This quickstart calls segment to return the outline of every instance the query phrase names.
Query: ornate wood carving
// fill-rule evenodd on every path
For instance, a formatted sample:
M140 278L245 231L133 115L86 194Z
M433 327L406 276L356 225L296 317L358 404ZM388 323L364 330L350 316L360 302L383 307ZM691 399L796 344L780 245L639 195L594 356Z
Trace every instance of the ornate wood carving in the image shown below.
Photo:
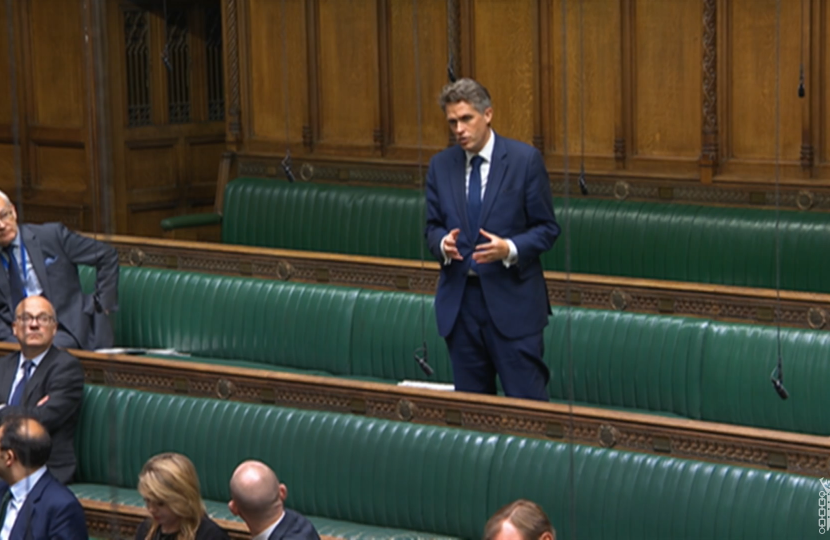
M237 4L236 0L226 0L227 40L227 57L229 88L229 108L228 112L229 118L228 127L230 136L236 141L240 140L241 133L240 110L239 60L238 44Z
M120 263L126 265L176 269L227 275L243 275L261 278L313 283L324 282L341 285L390 290L403 290L432 294L437 287L438 263L320 253L181 241L108 235L100 235L96 237L113 245L118 252ZM665 313L669 304L673 314L772 325L774 320L763 315L776 304L776 293L772 290L630 278L547 272L546 278L550 302L555 305L576 305L602 309L612 308L645 313ZM783 325L806 328L827 328L820 316L830 310L830 295L781 291L781 321ZM571 301L565 302L569 292Z
M543 439L554 438L576 443L649 453L667 453L679 457L767 469L773 461L770 456L786 456L786 470L812 476L827 476L830 456L830 439L823 437L725 425L684 419L680 422L660 416L556 403L543 403L490 396L467 396L463 394L325 377L310 376L219 365L122 355L105 355L78 350L88 383L216 398L217 385L234 387L226 399L352 414L357 410L367 416L434 425L451 425L488 432L507 433ZM0 343L0 349L12 351L13 345Z
M717 0L704 0L703 17L703 122L702 138L703 142L702 153L700 159L701 166L710 169L705 175L710 182L717 166L718 158L717 84Z

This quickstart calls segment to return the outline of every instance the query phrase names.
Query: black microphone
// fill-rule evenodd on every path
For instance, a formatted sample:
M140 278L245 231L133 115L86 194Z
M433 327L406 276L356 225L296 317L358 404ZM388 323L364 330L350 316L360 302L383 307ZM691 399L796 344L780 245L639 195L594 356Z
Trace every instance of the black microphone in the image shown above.
M580 174L578 180L578 184L582 195L588 195L589 191L588 190L587 184L585 180L585 176L584 169Z
M779 357L778 361L778 365L773 371L771 375L771 383L781 399L784 400L788 399L789 395L787 390L783 385L783 376L781 368L781 358Z
M291 164L290 149L286 154L285 158L281 162L282 167L285 174L290 183L295 183L295 178L291 169Z
M414 354L414 358L421 368L425 374L429 377L433 375L434 371L428 363L427 361L428 355L428 351L426 342L424 342L422 347L417 348Z
M806 93L804 83L804 69L802 64L800 67L799 83L798 90L798 97L800 98L804 98Z

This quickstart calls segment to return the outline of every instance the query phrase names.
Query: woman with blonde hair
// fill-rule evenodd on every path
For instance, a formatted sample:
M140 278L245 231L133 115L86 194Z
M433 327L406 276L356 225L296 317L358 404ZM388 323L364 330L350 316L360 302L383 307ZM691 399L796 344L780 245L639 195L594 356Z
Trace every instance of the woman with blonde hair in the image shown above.
M138 490L144 500L151 517L143 522L137 529L135 540L228 540L228 536L220 527L207 516L205 507L201 498L199 480L193 463L183 455L175 453L162 453L151 458L146 462L139 475Z

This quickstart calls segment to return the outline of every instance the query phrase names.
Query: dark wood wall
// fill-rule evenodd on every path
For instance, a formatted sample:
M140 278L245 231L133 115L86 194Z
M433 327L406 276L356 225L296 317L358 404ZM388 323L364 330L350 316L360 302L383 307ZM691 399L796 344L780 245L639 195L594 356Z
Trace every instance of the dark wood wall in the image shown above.
M158 236L161 217L211 209L222 153L233 152L235 173L281 176L279 162L289 148L298 173L312 179L388 183L416 188L429 157L452 142L436 100L450 64L457 75L476 77L489 88L494 100L496 131L534 145L543 152L557 192L566 189L560 179L566 167L576 173L583 158L593 196L668 199L730 204L772 204L777 170L785 206L830 210L830 56L827 52L830 6L825 0L584 0L387 0L168 0L165 14L162 0L18 0L11 14L0 8L0 73L10 83L0 85L0 186L14 194L20 187L27 219L61 219L79 228ZM802 65L806 96L796 95Z

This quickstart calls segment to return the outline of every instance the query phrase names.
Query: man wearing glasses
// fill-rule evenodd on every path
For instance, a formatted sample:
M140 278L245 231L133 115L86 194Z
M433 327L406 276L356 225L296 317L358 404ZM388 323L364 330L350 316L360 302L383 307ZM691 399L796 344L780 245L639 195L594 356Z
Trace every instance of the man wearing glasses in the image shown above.
M55 312L48 300L40 296L31 296L24 299L17 307L13 328L14 334L20 343L21 350L0 359L0 418L10 414L23 414L37 419L48 431L52 439L52 450L47 463L48 469L57 480L65 484L72 480L76 465L73 442L83 394L84 373L80 362L68 353L52 345L57 328Z
M57 330L54 341L57 347L88 349L112 347L112 331L107 314L117 309L118 257L113 248L101 242L73 233L60 223L48 223L40 225L18 224L16 210L6 194L0 191L0 261L3 265L0 275L0 341L14 341L12 327L14 310L22 299L28 296L41 295L49 299L57 314ZM77 269L78 264L94 266L98 272L94 295L83 295Z

